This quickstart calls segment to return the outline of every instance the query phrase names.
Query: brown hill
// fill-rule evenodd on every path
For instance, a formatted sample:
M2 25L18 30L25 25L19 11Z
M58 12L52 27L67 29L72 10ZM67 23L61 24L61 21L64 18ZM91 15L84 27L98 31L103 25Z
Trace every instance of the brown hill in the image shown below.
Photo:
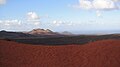
M120 40L105 40L93 42L85 45L71 45L53 46L44 46L36 45L20 44L15 42L7 41L0 40L0 67L120 67Z
M58 34L48 29L44 30L46 29L42 29L38 28L39 29L33 29L32 31L28 32L27 33L35 35L37 34L38 35L53 35Z

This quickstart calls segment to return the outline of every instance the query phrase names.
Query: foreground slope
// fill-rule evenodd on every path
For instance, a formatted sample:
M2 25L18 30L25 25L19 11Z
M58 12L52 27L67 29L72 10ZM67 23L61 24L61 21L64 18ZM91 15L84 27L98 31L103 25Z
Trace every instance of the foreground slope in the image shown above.
M0 67L120 67L120 40L106 40L98 41L91 43L90 43L83 45L71 45L53 46L46 46L36 45L20 44L15 42L7 41L0 40Z

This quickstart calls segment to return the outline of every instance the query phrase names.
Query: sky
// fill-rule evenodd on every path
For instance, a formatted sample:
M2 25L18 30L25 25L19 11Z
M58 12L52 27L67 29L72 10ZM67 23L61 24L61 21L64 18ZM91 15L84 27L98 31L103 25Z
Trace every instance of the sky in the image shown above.
M57 32L67 31L75 33L80 33L84 32L90 33L91 31L94 32L99 32L103 31L104 32L108 31L111 32L116 32L114 31L120 32L120 0L0 0L0 30L17 31L29 31L36 28L49 29L50 29Z

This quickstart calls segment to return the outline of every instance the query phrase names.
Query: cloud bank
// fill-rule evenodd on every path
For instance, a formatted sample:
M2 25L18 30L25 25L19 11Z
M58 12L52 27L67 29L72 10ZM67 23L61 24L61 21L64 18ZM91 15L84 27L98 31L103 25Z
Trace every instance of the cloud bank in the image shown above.
M16 25L21 25L21 21L16 19L12 20L0 20L0 24L6 26L8 26L13 25L11 26Z
M3 29L11 30L9 29L20 29L22 25L22 21L20 20L14 19L10 19L12 20L0 20L0 27L1 31Z
M59 20L54 20L52 24L55 26L62 26L60 25L72 26L75 24L71 21Z
M6 3L6 0L0 0L0 5L2 5Z
M76 5L75 7L88 10L94 10L92 9L97 10L115 10L120 8L120 7L119 3L120 5L120 0L79 0L79 5Z

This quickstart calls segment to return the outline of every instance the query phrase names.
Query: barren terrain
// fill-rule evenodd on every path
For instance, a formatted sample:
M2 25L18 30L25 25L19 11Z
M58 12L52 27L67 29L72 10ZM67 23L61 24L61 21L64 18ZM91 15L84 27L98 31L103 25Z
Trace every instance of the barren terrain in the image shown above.
M120 40L104 40L93 42L83 45L71 44L67 45L55 46L48 46L38 45L22 44L10 41L8 41L0 40L0 67L120 67Z

